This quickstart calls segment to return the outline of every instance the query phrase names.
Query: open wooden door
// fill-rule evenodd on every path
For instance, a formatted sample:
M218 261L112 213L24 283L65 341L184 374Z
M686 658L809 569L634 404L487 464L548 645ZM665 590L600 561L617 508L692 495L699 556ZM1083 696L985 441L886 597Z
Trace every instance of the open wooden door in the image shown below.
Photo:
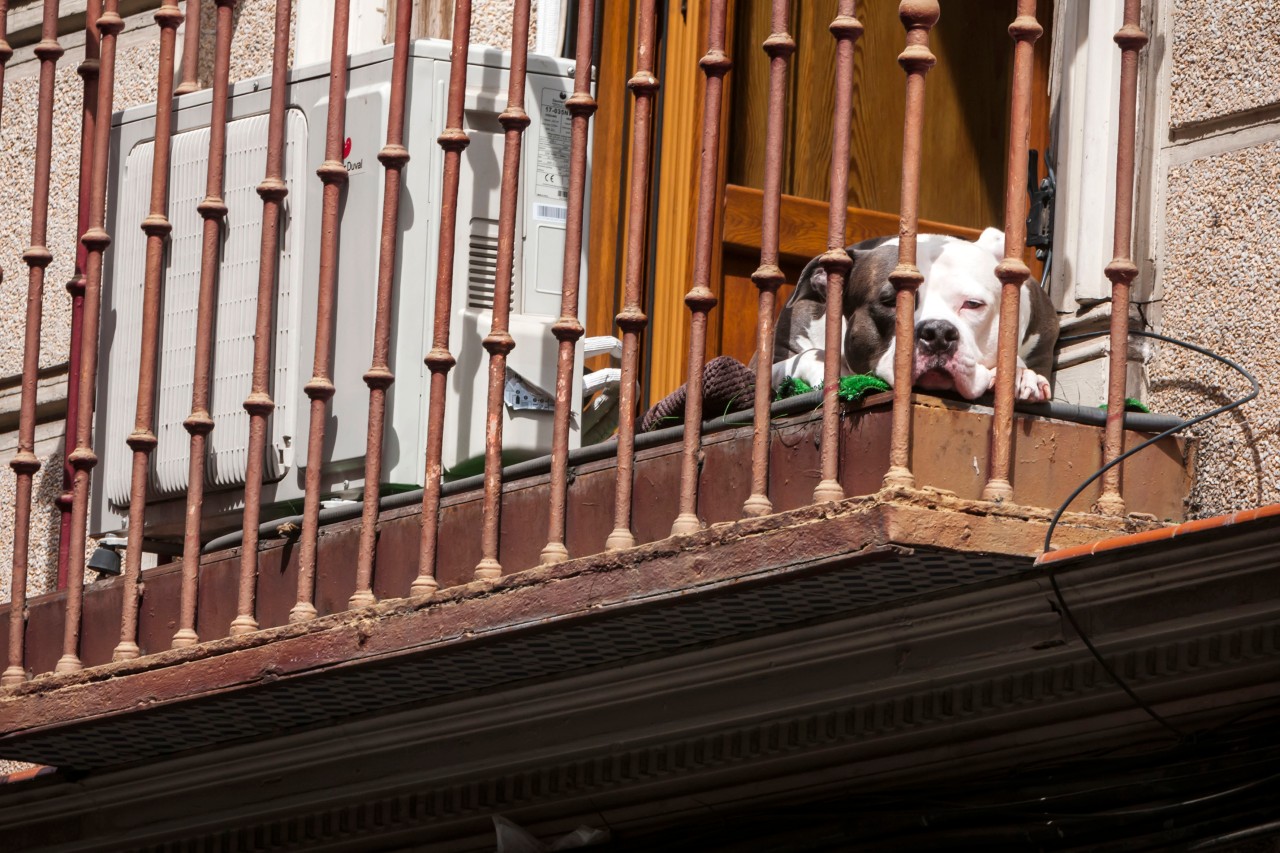
M939 62L928 76L924 154L920 205L922 230L971 237L984 227L1002 224L1012 44L1006 29L1014 16L1015 0L947 0L931 41ZM683 304L692 265L691 215L697 195L686 175L696 175L701 77L695 64L705 46L705 0L669 3L664 73L662 181L655 236L648 393L654 401L685 381L688 313ZM746 361L754 352L757 291L749 278L759 261L768 63L760 46L769 33L770 0L736 0L731 21L734 69L730 77L723 190L722 251L713 279L720 301L709 325L708 358L724 353ZM793 284L805 262L825 250L835 44L828 29L837 0L792 0L792 32L799 46L791 68L782 216L783 268ZM861 0L857 10L866 32L857 45L847 242L897 232L905 76L896 61L904 37L895 0ZM1039 41L1031 147L1043 152L1048 136L1048 69L1049 35ZM1039 15L1048 35L1050 3ZM791 291L790 284L780 292L779 305Z

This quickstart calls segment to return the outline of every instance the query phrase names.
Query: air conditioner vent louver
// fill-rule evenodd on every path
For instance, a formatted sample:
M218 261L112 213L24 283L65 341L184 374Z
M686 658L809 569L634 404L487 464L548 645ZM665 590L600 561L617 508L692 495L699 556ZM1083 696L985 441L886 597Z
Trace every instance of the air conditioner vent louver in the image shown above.
M470 146L458 166L456 218L441 243L443 151L435 142L446 129L449 96L460 69L452 44L441 40L417 40L409 46L405 143L415 163L402 174L392 307L386 357L398 380L386 397L381 480L398 484L421 483L426 464L431 371L423 359L440 327L447 328L455 362L447 387L440 462L447 470L484 451L489 412L489 354L483 345L493 326L499 264L511 263L508 368L536 389L555 389L560 344L550 330L561 315L572 117L564 105L573 91L572 61L530 55L524 81L530 119L525 152L513 176L503 167L507 138L500 119L508 99L510 54L477 47L468 54L463 108ZM357 494L364 486L369 396L365 381L377 319L374 289L382 262L379 235L387 185L376 155L387 138L396 55L389 46L349 57L345 102L344 164L347 172L336 233L325 233L322 211L326 189L312 171L324 161L332 79L323 64L293 70L288 81L284 206L279 232L279 263L269 330L269 391L273 400L260 501L267 512L292 514L305 498L317 457L321 494ZM148 537L176 541L185 534L190 439L182 424L191 409L203 223L196 207L205 194L213 103L199 95L174 101L166 213L173 227L163 255L158 311L142 317L147 238L140 228L150 206L156 116L154 104L133 106L111 115L112 148L105 224L115 241L105 258L93 444L100 455L89 522L95 536L127 527L133 455L125 441L134 427L143 319L158 326L154 399L156 446L150 458L145 519ZM221 242L209 412L215 424L205 452L202 537L241 526L244 515L250 420L242 405L252 385L262 213L256 189L264 173L273 80L240 81L230 90L225 192L228 211ZM318 333L316 289L324 240L339 245L329 350L334 395L328 404L323 446L313 449L304 384L310 376ZM554 443L551 410L521 398L503 409L505 445L514 452L542 455ZM510 253L501 257L498 247L504 180L519 185ZM436 317L440 246L449 246L448 317ZM575 372L571 393L576 406L581 396L581 377ZM570 422L570 447L579 445L577 423ZM580 308L587 304L585 279L580 286Z
M234 488L245 484L249 419L241 404L250 391L262 208L255 189L265 171L267 115L257 115L228 123L225 196L229 209L221 252L210 405L215 424L206 455L207 488ZM151 497L177 496L187 490L189 437L183 425L191 403L203 221L195 208L205 193L209 130L207 126L173 135L168 212L172 227L161 286L162 303L155 427L158 443L151 465L149 491ZM119 319L110 349L109 370L121 390L106 401L109 412L106 440L109 446L121 446L133 421L137 377L146 238L136 226L147 213L154 142L147 141L128 151L117 226L116 261L111 308ZM281 420L291 407L291 378L285 358L277 358L271 379L277 403L264 473L268 480L280 477ZM289 316L296 296L293 234L286 221L282 233L276 308ZM285 179L291 191L303 178L297 147L305 141L306 125L300 111L288 113ZM111 454L107 466L107 498L120 506L128 501L130 477L129 453ZM280 324L274 341L276 354L291 352L291 323Z
M469 241L468 296L468 308L493 309L498 255L498 237L473 232ZM489 223L475 223L482 228Z

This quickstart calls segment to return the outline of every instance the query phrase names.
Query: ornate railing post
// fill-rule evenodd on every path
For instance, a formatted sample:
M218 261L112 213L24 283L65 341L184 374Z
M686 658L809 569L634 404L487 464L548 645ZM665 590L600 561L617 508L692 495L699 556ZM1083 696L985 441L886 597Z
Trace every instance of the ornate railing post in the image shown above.
M316 172L323 184L313 375L304 387L309 403L309 424L302 531L300 537L297 600L289 615L289 622L307 621L317 615L314 599L319 529L320 495L328 405L335 391L331 376L332 346L340 235L339 207L342 189L348 180L348 173L342 159L346 110L348 33L350 12L350 0L335 0L330 64L329 107L326 126L325 159Z
M1035 41L1044 33L1036 18L1036 0L1018 0L1017 15L1008 30L1014 42L1013 74L1006 176L1005 214L1005 250L1003 260L997 265L996 274L1001 283L1000 320L989 476L982 498L991 501L1010 501L1013 496L1010 475L1014 401L1017 373L1019 315L1022 291L1031 274L1022 257L1026 246L1026 165L1028 157Z
M1149 39L1140 26L1141 0L1125 0L1123 25L1114 38L1122 52L1119 108L1113 252L1114 257L1104 270L1112 285L1109 347L1108 404L1103 461L1109 463L1123 453L1130 298L1132 283L1139 271L1132 257L1132 243L1138 74L1139 54ZM1124 515L1125 504L1120 492L1121 466L1114 466L1103 475L1101 494L1096 509L1104 515Z
M778 288L785 283L785 276L779 265L779 239L782 173L785 136L788 63L796 48L796 42L789 32L789 0L772 0L771 33L764 42L763 49L769 59L769 93L761 238L760 265L751 277L758 290L757 349L752 456L752 490L742 509L745 517L756 517L769 514L773 508L768 493L771 381L776 295Z
M16 659L0 678L0 683L13 684L26 679L22 663L23 624L30 553L30 528L34 477L42 466L35 452L36 413L45 274L52 257L47 245L49 199L52 153L52 135L57 62L64 52L57 38L60 0L44 0L41 37L34 50L40 66L39 71L35 156L31 211L30 243L22 257L28 268L28 286L17 449L9 464L15 474L14 519L10 629L11 655L16 651Z
M659 82L654 73L656 58L656 0L640 0L638 8L636 70L628 84L634 99L631 149L632 153L627 217L628 229L626 246L623 307L615 319L622 333L622 346L614 519L614 528L607 538L606 547L610 550L626 549L637 544L631 528L634 475L634 450L640 337L649 321L643 310L644 251L649 202L651 124Z
M502 477L503 407L507 356L516 345L508 329L510 309L523 134L531 121L524 108L531 0L515 0L507 107L499 116L505 139L502 172L498 243L491 330L482 341L489 357L483 511L481 538L482 556L475 570L476 580L493 580L502 575L499 559Z
M162 283L166 245L171 231L171 223L167 216L169 172L171 148L173 88L176 30L184 18L175 0L166 0L154 15L160 31L154 149L149 213L142 223L142 229L147 236L140 346L140 360L135 425L126 442L133 454L124 575L124 598L120 641L113 655L114 660L132 659L139 655L137 639L138 600L150 457L157 444L154 422Z
M105 228L106 193L110 146L110 123L106 118L112 114L116 44L125 23L118 13L118 0L106 0L96 25L100 34L100 54L98 98L95 114L105 118L94 125L89 224L81 239L87 250L84 308L80 344L81 358L76 406L75 447L66 458L73 471L72 500L68 553L67 592L62 655L56 666L60 672L73 672L82 668L78 654L87 536L88 497L92 471L98 460L92 448L93 413L97 373L103 257L112 240Z
M454 12L446 125L438 141L444 152L441 198L441 219L439 231L432 346L425 358L430 376L426 464L422 505L419 573L411 587L411 595L430 595L438 586L436 575L438 549L444 427L448 373L456 363L449 347L461 158L470 141L463 127L472 7L471 0L458 0Z
M265 174L257 189L263 203L251 390L243 405L250 417L240 571L236 615L229 630L232 637L257 630L255 603L258 556L258 529L261 513L261 495L267 439L268 419L276 406L269 392L269 378L271 346L271 323L279 261L279 227L283 202L289 191L283 177L289 50L292 24L292 0L277 0L274 27L273 57Z
M215 425L209 410L213 352L213 341L222 240L227 209L224 193L230 60L235 0L216 0L215 57L207 170L206 195L196 208L203 219L203 225L191 410L183 425L189 434L189 467L178 629L171 644L176 648L192 646L199 641L196 629L196 610L201 553L201 529L207 440Z
M572 119L567 232L563 266L561 315L551 329L558 342L558 354L550 492L551 499L548 541L540 556L543 565L567 560L565 506L567 500L569 436L576 343L585 332L578 318L588 150L589 124L598 104L591 94L591 65L595 28L595 3L584 3L579 6L574 77L574 92L565 102Z
M685 535L696 532L702 527L697 512L701 448L703 370L705 361L708 314L718 301L710 286L718 179L724 79L732 68L732 61L725 52L727 6L725 0L710 0L708 50L699 63L706 77L702 109L703 119L694 258L693 286L684 299L691 312L687 388L678 515L672 527L672 535Z
M841 0L830 29L837 42L837 50L832 152L830 170L829 217L827 250L820 259L827 276L824 345L823 413L821 455L821 478L814 492L814 502L839 501L846 496L839 480L839 431L840 406L838 395L843 346L842 335L843 297L846 281L852 267L852 261L845 249L850 159L850 139L853 103L855 43L864 31L861 23L855 16L856 6L854 0Z
M910 468L914 332L916 291L924 279L917 265L918 207L924 112L925 76L937 61L929 46L929 33L938 20L940 12L937 0L904 0L899 5L899 14L906 31L906 47L899 57L899 63L907 73L900 214L898 264L889 277L897 292L895 336L894 388L890 466L884 481L886 488L909 488L914 486L915 480Z
M376 603L372 585L379 511L387 391L396 379L389 366L392 300L394 294L402 172L410 156L403 143L406 93L412 17L412 2L399 2L396 7L390 100L386 143L377 156L385 170L373 347L371 365L363 377L369 389L369 406L367 420L367 445L361 530L358 549L356 587L348 603L354 608Z
M91 0L86 4L85 55L77 70L83 81L83 93L76 235L83 235L89 226L89 208L92 189L92 170L94 130L96 118L100 61L100 39L97 23L101 10L101 0ZM64 426L64 453L68 455L74 447L79 395L79 378L81 359L81 338L83 321L88 251L82 242L77 241L75 272L66 287L72 301L68 366L67 408ZM62 491L56 501L60 514L57 572L58 588L65 588L68 571L72 502L72 483L74 471L68 460L64 459Z

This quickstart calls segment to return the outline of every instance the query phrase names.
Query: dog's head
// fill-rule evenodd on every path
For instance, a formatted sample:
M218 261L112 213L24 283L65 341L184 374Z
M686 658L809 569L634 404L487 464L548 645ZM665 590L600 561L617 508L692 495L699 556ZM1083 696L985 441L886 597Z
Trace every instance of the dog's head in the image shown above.
M912 356L912 384L926 390L952 391L972 400L989 390L997 360L1001 285L994 272L1004 253L1004 234L991 227L974 242L930 233L918 236L917 265L924 278L918 289L914 319L915 347ZM843 292L843 359L845 372L876 374L890 383L894 382L896 291L889 279L898 259L898 237L861 242L848 250L853 262ZM828 272L817 257L805 269L779 321L775 350L775 374L807 370L820 377L819 359L807 365L804 353L820 351L824 337ZM1024 339L1032 308L1025 287L1019 313L1019 342ZM1044 337L1042 349L1050 354L1056 334Z
M886 244L885 237L856 244L847 250L853 263L845 282L842 304L843 347L842 356L846 372L871 373L892 342L895 319L896 292L887 277L896 264L897 248ZM776 361L796 352L796 340L804 340L809 346L820 346L824 337L825 311L827 296L828 273L818 257L809 262L799 278L796 290L788 304L789 310L780 320Z
M937 235L923 235L918 239L917 264L925 280L918 290L915 317L915 350L913 354L913 385L930 390L953 390L967 398L976 397L988 390L975 366L994 369L998 343L1001 286L994 269L1004 255L1004 236L1000 230L989 228L974 242Z

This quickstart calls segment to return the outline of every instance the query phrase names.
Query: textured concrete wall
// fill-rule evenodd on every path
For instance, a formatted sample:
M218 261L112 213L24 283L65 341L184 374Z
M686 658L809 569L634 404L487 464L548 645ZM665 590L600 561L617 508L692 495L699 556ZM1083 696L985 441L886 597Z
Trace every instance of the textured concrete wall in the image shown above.
M1262 396L1237 414L1222 416L1201 426L1200 464L1190 510L1197 515L1211 515L1280 501L1280 342L1276 335L1276 271L1280 264L1275 235L1280 232L1280 201L1273 189L1280 170L1280 143L1271 143L1199 158L1170 170L1168 178L1161 332L1201 345L1240 362L1263 382ZM1211 409L1248 391L1248 383L1231 371L1193 353L1162 345L1149 373L1153 398L1159 409L1189 416Z
M1280 101L1280 5L1271 0L1175 0L1172 7L1169 45L1173 82L1170 94L1171 124L1176 127L1275 104Z
M1280 349L1274 305L1280 250L1274 236L1280 231L1280 129L1265 108L1280 101L1280 5L1262 0L1178 0L1167 10L1164 38L1153 43L1166 49L1167 75L1157 92L1168 98L1168 126L1152 135L1162 149L1156 159L1155 236L1161 278L1154 315L1161 330L1238 360L1258 377L1264 387L1262 396L1237 414L1222 416L1195 429L1203 440L1190 512L1203 517L1280 500ZM1191 417L1247 392L1246 382L1202 357L1162 344L1149 368L1151 399L1157 409Z
M510 48L512 36L512 12L514 4L513 0L479 0L473 4L471 35L473 42L506 49ZM532 0L531 9L530 46L534 46L537 33L537 0Z

